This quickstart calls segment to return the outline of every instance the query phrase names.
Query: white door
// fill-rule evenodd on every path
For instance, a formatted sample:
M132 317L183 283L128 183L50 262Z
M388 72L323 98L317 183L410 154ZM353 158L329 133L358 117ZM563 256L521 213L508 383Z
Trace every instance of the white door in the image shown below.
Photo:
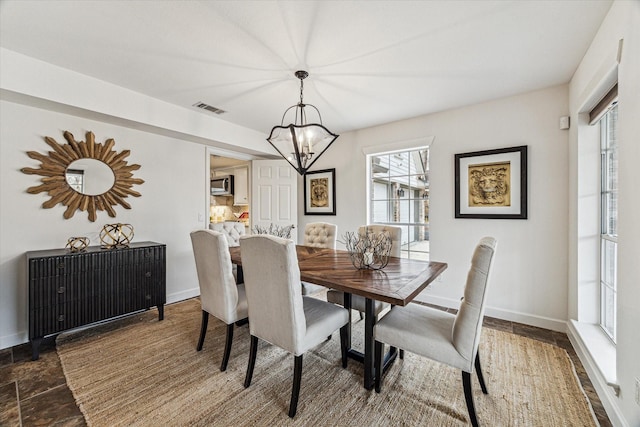
M278 226L286 226L293 225L294 228L291 233L291 239L297 242L297 194L298 174L288 162L284 160L252 160L252 172L251 213L253 226L269 227L271 223Z

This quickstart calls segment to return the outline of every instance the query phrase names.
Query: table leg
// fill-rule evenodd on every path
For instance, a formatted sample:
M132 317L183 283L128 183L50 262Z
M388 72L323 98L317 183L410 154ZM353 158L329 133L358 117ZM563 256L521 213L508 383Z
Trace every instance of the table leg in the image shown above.
M374 302L371 298L366 298L365 311L365 327L364 360L364 387L368 390L373 389L375 380L374 340L373 331L376 319L374 311Z
M347 353L351 352L351 328L352 316L351 311L352 297L351 293L343 292L344 298L343 302L343 306L348 312L349 319L348 324L346 339L347 345Z
M237 268L236 273L236 283L239 284L244 283L243 270L241 265L237 265L236 268Z

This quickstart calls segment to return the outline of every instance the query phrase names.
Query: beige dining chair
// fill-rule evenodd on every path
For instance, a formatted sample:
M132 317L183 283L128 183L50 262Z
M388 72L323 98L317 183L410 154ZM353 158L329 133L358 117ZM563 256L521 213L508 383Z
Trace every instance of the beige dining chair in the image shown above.
M369 225L359 227L358 231L359 235L364 235L368 232L379 234L385 232L389 234L392 242L391 251L390 255L394 257L401 257L401 246L402 228L398 226L382 225ZM365 298L358 295L352 295L351 302L352 309L359 311L361 320L365 311ZM340 305L344 305L344 292L332 289L327 292L327 301ZM381 312L391 306L387 303L379 301L374 301L374 311L376 316Z
M309 223L305 226L303 242L304 246L335 249L336 247L337 235L337 225L323 222L316 222L312 223ZM302 291L303 295L313 295L327 290L326 287L308 282L302 281Z
M229 247L235 247L239 246L239 241L240 237L246 234L246 230L245 225L241 222L226 221L222 222L209 224L209 229L220 232L226 237ZM233 263L233 275L236 280L236 283L242 283L242 276L238 280L237 266Z
M303 354L324 341L327 337L340 328L342 361L343 368L347 365L347 328L349 318L347 310L325 301L302 295L300 284L300 273L295 244L290 240L268 235L252 235L241 238L240 243L242 262L249 306L249 327L251 336L250 353L244 386L249 387L252 379L256 358L259 338L294 354L294 375L288 416L293 418L296 413L301 381Z
M248 315L248 307L244 284L237 285L232 273L232 266L227 239L222 233L210 230L198 230L190 233L200 290L200 298L202 309L202 316L200 337L197 346L197 351L201 351L207 331L209 313L222 321L227 325L225 347L220 370L225 372L231 351L234 329L234 323L246 319Z
M213 223L209 223L209 229L220 232L226 237L229 247L235 247L239 246L239 241L240 237L246 234L246 228L243 222L229 221L223 221L225 222Z
M473 254L461 304L456 315L432 308L412 303L403 307L395 306L374 326L375 348L375 389L379 394L382 384L382 356L384 343L399 348L456 368L461 369L464 393L470 420L474 427L478 425L471 388L471 374L475 368L482 391L487 395L487 390L482 373L478 351L484 314L488 283L497 243L493 237L484 237L477 245Z

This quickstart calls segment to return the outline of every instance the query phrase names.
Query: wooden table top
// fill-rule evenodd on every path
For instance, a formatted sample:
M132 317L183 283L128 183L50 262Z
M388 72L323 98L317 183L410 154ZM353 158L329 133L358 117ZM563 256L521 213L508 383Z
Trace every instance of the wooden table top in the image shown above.
M441 274L447 267L447 263L390 257L388 265L383 270L360 270L353 267L348 251L317 248L296 245L300 272L301 280L369 298L390 303L394 305L405 306ZM230 247L232 262L238 265L242 265L240 247Z

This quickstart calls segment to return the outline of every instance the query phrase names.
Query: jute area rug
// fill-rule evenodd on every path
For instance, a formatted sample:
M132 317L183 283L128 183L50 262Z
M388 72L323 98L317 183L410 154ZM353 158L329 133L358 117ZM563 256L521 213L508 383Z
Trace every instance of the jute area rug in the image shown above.
M196 351L201 315L199 300L193 299L165 307L165 320L158 322L156 309L83 331L58 336L57 348L68 384L89 426L235 426L248 425L271 426L294 425L335 426L393 425L422 426L458 426L468 424L460 371L408 353L388 370L381 394L363 389L363 365L351 360L347 369L341 369L338 334L304 356L302 385L297 415L292 421L287 415L293 374L293 356L261 341L251 386L247 390L243 386L249 351L248 325L236 328L230 360L226 373L219 371L225 336L225 325L211 316L203 351ZM571 361L563 349L524 337L484 328L480 348L489 394L483 396L474 373L473 389L479 421L482 426L596 426L590 406L577 380ZM360 342L363 322L354 322L354 344Z

